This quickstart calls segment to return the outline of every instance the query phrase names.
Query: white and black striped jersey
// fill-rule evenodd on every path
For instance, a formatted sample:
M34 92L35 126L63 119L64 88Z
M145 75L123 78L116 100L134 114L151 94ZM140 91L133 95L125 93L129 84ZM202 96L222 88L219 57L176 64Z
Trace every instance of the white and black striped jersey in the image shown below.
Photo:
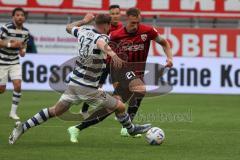
M106 68L106 56L101 50L97 48L97 44L96 43L100 38L104 40L108 43L109 39L107 35L98 33L98 32L93 26L85 25L86 26L78 27L74 27L72 30L72 35L73 35L78 38L78 54L74 71L70 74L70 80L74 83L87 86L96 88L98 87L100 78L102 74L104 68Z
M29 38L29 31L24 26L21 30L17 29L13 22L11 22L6 24L2 26L1 25L0 32L0 39L5 40L18 40L24 42L24 44L26 44ZM19 49L10 48L4 47L6 48L0 48L0 65L10 65L19 64L19 58L18 53L19 55Z

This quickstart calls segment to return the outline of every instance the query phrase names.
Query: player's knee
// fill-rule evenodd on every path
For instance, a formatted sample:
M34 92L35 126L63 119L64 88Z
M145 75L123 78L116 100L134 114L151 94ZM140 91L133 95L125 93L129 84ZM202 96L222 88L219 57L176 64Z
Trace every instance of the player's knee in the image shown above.
M52 117L59 116L65 112L67 109L68 111L67 101L65 104L65 101L60 101L58 102L53 106L48 109L50 117L51 116Z
M4 93L6 89L6 86L0 86L0 94Z
M118 113L122 113L125 112L125 104L121 101L119 99L117 106L117 111Z
M130 91L136 93L138 93L144 95L146 94L146 86L144 85L137 85L139 86L134 86L130 88Z
M57 107L53 106L48 109L49 115L49 116L54 117L56 116L56 108Z
M139 90L140 92L139 93L143 95L147 94L146 93L146 86L144 85L142 85Z
M14 91L19 92L21 92L21 82L17 82L19 83L15 83L14 86Z

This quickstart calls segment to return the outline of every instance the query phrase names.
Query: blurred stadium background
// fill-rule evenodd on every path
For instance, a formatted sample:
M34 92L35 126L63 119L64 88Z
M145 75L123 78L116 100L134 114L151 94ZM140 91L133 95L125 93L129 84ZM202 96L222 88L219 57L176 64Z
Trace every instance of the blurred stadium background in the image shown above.
M108 13L108 6L112 4L120 4L122 11L122 20L125 24L124 10L131 7L138 7L142 12L142 22L156 27L160 34L169 40L172 46L174 58L174 68L168 71L163 78L171 84L173 88L169 95L153 99L147 99L143 102L140 114L145 115L145 120L162 127L166 131L167 139L166 143L159 148L142 145L142 140L128 139L121 139L118 135L120 127L116 125L113 119L85 132L80 144L72 147L65 132L68 125L74 124L76 122L64 122L56 120L42 128L38 128L23 139L14 147L9 147L5 141L12 126L12 122L7 117L11 102L11 95L10 91L0 97L0 159L43 159L57 159L61 158L74 159L87 158L94 159L118 159L122 158L131 159L228 159L239 159L239 115L240 73L240 0L151 0L147 1L139 0L17 0L0 0L0 26L10 21L12 9L21 6L28 12L28 17L25 25L33 35L36 49L21 59L23 70L23 96L19 110L21 118L25 119L40 109L44 105L51 105L57 100L59 95L53 92L49 85L49 78L56 68L76 54L76 40L65 32L66 23L81 19L85 13ZM152 42L149 54L148 62L164 64L165 60L162 48ZM184 114L191 117L178 121L173 117L172 121L168 119L151 119L151 113L158 117L157 112L165 113ZM162 80L154 73L147 81L152 85L158 86ZM68 68L59 75L56 82L61 81L69 70ZM108 81L104 88L109 91L113 89ZM12 90L12 84L8 83L8 89ZM15 158L16 153L24 157ZM153 73L157 72L158 68L154 68ZM107 128L111 128L111 132L107 132ZM44 134L46 128L48 132Z
M72 0L68 1L62 0L47 1L43 0L23 0L19 1L9 0L3 0L0 2L1 20L1 24L8 22L13 8L17 6L21 6L28 11L28 17L26 26L34 37L35 47L33 47L32 52L38 52L34 55L30 54L22 59L23 69L23 89L32 90L50 90L48 83L48 78L52 71L52 66L61 64L71 56L76 54L76 39L65 32L65 27L67 23L80 19L86 12L99 13L108 13L108 6L112 4L119 4L122 9L122 18L123 24L125 19L124 12L128 7L138 7L142 12L142 21L147 24L155 26L163 37L167 38L171 44L174 56L175 69L173 69L164 77L174 86L173 93L218 93L239 94L240 78L239 64L240 50L240 38L239 34L240 20L240 14L239 12L240 4L239 0L221 0L217 1L213 0L208 1L190 0L152 0L147 2L138 0L121 1L115 0L99 0L90 2L87 0ZM161 58L164 54L162 48L154 43L152 43L149 54L149 62L157 62L164 63L165 58ZM108 83L104 88L111 91L111 85ZM55 60L54 55L58 55L58 61ZM158 85L156 81L150 83ZM151 79L155 79L154 75ZM46 65L46 58L48 63Z

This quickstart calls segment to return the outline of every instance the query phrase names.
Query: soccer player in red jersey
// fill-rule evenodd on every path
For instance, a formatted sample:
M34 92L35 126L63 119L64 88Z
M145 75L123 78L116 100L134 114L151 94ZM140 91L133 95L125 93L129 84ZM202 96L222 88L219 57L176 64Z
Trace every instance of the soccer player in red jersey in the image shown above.
M120 20L121 19L120 6L118 5L112 5L110 6L109 7L109 14L111 18L111 21L109 33L113 32L113 31L123 28L123 24L122 23ZM107 59L107 64L108 64L106 68L106 69L101 77L100 82L98 83L100 83L99 87L103 87L102 86L105 82L107 77L110 72L110 65L109 65L111 60L109 56Z
M141 101L145 94L146 90L143 80L143 74L136 72L140 70L144 73L144 70L147 58L151 40L153 40L162 46L167 58L165 67L173 67L172 58L172 54L170 46L168 42L163 38L162 38L154 27L142 24L140 22L141 19L140 12L137 8L131 8L126 11L127 17L127 22L126 26L110 33L110 38L112 45L110 44L118 55L128 62L130 67L125 67L124 69L116 71L111 69L111 75L113 83L114 89L114 96L120 98L124 103L129 101L128 113L132 120L136 114L141 103ZM88 127L101 121L110 115L106 110L102 109L92 114L80 124L73 127L83 130ZM69 129L70 139L77 139L77 134L73 134L73 132L70 132L71 126ZM126 129L122 127L121 132L121 136L129 136ZM138 66L140 61L142 65ZM140 135L136 136L139 137Z
M167 57L167 62L166 67L172 67L173 63L172 62L172 55L170 46L168 42L163 38L162 38L154 27L143 24L140 23L141 18L140 14L140 10L136 8L131 8L126 11L127 17L127 26L117 30L110 33L110 41L112 42L116 52L121 58L121 56L128 62L134 67L126 67L126 69L121 72L116 73L114 70L112 75L113 84L115 89L114 94L120 96L123 102L129 101L128 113L132 120L136 114L139 107L141 103L141 101L145 94L146 90L145 86L142 80L143 80L145 66L149 50L151 40L153 40L162 46ZM124 127L121 131L121 136L128 136L127 131Z
M119 29L123 27L123 25L121 21L120 22L121 17L121 13L119 12L121 12L120 7L119 5L111 5L109 8L109 14L111 18L111 23L109 33L111 33L111 32Z

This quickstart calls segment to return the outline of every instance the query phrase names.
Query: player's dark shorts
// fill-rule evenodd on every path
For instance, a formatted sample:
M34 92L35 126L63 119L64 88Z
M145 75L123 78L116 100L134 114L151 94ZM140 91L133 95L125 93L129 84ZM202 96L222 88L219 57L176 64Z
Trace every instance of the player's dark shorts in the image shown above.
M129 71L128 68L124 68L124 69L112 71L111 69L111 76L112 82L113 84L117 82L118 83L116 88L114 90L113 95L117 95L121 96L122 99L124 103L130 98L133 93L129 91L129 83L133 80L138 78L133 71Z
M103 71L103 72L99 81L99 84L105 84L106 82L106 80L108 76L109 73L110 75L110 65L111 64L107 63L106 67Z

